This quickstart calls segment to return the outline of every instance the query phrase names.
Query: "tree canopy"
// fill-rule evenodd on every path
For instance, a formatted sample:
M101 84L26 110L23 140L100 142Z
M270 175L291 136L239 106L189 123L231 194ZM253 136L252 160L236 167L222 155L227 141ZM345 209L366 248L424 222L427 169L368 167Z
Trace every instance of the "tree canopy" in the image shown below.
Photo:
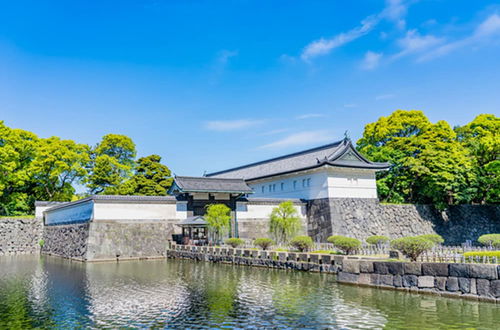
M160 163L161 157L156 155L139 158L136 162L136 150L134 142L125 135L109 134L103 137L101 142L93 147L70 140L63 140L58 137L40 138L32 132L9 128L0 120L0 215L21 215L33 213L35 200L60 201L70 201L76 198L76 187L88 188L82 195L91 194L166 195L172 181L171 173L167 166Z
M301 228L301 223L300 218L296 209L292 201L286 201L281 203L277 207L273 209L270 216L269 231L271 235L277 243L288 243L293 237L297 235Z
M375 161L388 161L393 165L389 171L379 173L377 183L379 197L383 202L431 203L442 209L449 205L454 204L475 202L479 203L498 202L499 181L498 162L500 143L498 133L500 129L499 119L492 115L479 115L470 124L452 129L446 121L438 121L433 125L422 111L410 111L398 110L387 117L382 117L376 122L366 125L363 136L357 143L357 149Z

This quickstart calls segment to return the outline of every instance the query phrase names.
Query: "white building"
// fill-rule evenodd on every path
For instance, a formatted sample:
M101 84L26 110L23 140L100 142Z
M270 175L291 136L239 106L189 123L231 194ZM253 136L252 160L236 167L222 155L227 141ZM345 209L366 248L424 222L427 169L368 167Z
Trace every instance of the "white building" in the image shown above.
M379 163L370 161L357 152L348 138L330 144L287 155L226 170L212 173L205 175L211 178L241 178L253 189L252 197L259 198L282 198L311 200L327 198L377 198L376 177L376 171L387 170L391 165L387 163Z

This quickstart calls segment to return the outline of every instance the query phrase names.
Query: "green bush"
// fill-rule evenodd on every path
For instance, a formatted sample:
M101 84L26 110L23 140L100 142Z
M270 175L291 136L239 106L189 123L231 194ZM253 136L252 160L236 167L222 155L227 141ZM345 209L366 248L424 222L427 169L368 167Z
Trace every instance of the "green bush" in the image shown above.
M487 234L479 237L478 242L486 246L492 246L499 247L500 245L500 234Z
M303 252L309 249L313 244L312 238L308 236L296 236L290 241L290 245L297 249L301 252Z
M45 241L42 239L40 239L39 242L38 241L40 247L43 248L44 244L45 246Z
M491 258L496 257L499 262L500 260L500 251L473 251L469 252L466 252L462 255L465 257L486 257Z
M274 242L272 239L268 238L258 238L254 240L254 245L259 247L263 250L266 250L274 244Z
M242 239L238 238L229 238L225 240L225 244L229 245L234 248L236 248L244 243L244 241Z
M419 237L429 240L435 244L440 244L444 243L444 238L443 240L442 236L435 234L427 234L423 235L416 236Z
M389 241L389 238L385 236L379 235L375 235L367 238L366 241L369 244L374 245L378 245L383 244Z
M393 248L398 250L413 261L416 261L419 256L424 252L431 249L435 244L435 243L428 239L420 236L413 237L405 237L393 240L391 243L391 245Z
M329 242L333 244L336 248L340 250L345 254L349 254L358 249L361 247L361 242L357 239L339 235L333 235L335 236L331 236L326 240Z

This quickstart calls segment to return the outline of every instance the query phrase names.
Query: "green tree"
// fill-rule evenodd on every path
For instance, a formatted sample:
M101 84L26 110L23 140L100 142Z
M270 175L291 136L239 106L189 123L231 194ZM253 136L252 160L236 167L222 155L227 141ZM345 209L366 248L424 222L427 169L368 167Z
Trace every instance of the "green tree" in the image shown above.
M212 204L207 207L205 218L206 222L207 220L207 225L210 238L214 243L220 243L223 237L227 235L230 229L231 214L231 209L227 206L223 204Z
M135 174L118 189L118 194L133 195L144 195L149 196L162 195L166 195L169 188L172 184L171 171L167 166L160 163L161 157L157 155L150 155L150 156L139 158L135 170Z
M89 161L89 147L86 145L78 144L71 140L62 140L56 136L51 138L39 140L35 159L30 164L29 171L35 185L34 192L37 200L60 201L70 201L75 191L73 184L81 181L87 173L86 167Z
M446 122L442 121L432 124L422 111L410 111L398 110L387 117L381 117L377 122L366 125L363 136L358 142L357 149L375 161L390 161L393 165L390 170L378 173L377 185L381 201L389 202L433 203L440 208L465 201L462 193L467 186L471 179L471 163L467 155L467 151L458 141L455 133Z
M500 119L492 114L480 114L473 121L466 125L455 128L459 142L463 144L468 151L469 156L472 160L473 166L474 179L470 184L469 188L466 192L469 196L470 201L483 204L488 203L500 203Z
M278 207L274 208L270 216L270 226L269 230L271 235L277 243L288 243L292 237L296 236L296 234L300 231L301 227L301 221L297 211L292 201L281 202Z
M86 180L87 186L91 194L97 194L101 193L110 194L118 194L123 183L131 177L135 162L134 160L136 153L135 145L129 137L123 135L109 134L104 136L101 142L92 150L91 155L90 173Z

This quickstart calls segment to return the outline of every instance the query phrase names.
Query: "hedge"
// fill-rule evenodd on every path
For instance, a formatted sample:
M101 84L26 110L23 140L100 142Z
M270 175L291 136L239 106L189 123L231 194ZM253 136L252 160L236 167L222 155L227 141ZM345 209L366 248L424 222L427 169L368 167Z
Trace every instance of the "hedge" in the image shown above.
M339 235L333 235L335 236L330 236L327 240L331 243L338 249L345 253L345 254L349 254L358 249L361 247L361 242L357 239Z
M238 238L229 238L225 240L225 244L229 245L234 248L236 248L244 243L244 241L242 239Z
M266 250L274 244L274 242L272 239L268 238L258 238L254 240L254 245L259 247L263 250Z
M416 261L419 256L424 252L431 249L435 244L435 243L428 239L420 236L413 237L405 237L393 240L391 243L391 246L396 249L403 253L406 257L410 258L412 261Z
M366 241L368 244L375 245L383 244L389 241L389 238L385 236L381 235L375 235L367 238Z
M423 235L416 236L419 237L429 240L435 244L440 244L444 243L444 241L443 237L437 234L427 234Z
M312 238L308 236L296 236L290 241L290 245L297 249L301 252L303 252L309 249L313 244Z

